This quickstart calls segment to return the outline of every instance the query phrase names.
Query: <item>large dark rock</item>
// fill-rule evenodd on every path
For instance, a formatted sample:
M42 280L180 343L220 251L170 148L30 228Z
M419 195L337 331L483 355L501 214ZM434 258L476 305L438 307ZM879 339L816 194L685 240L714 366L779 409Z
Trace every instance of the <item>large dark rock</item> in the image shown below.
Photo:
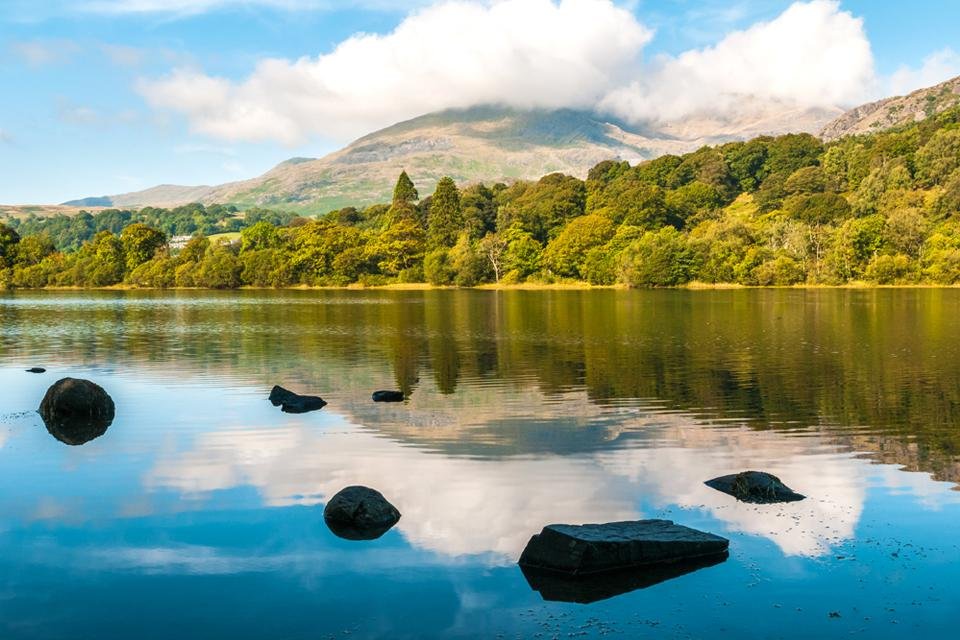
M745 471L741 473L718 477L704 483L710 487L733 496L743 502L764 504L797 501L805 499L805 496L797 493L782 483L779 478L769 473L756 471Z
M70 445L81 445L104 434L112 422L115 414L114 402L104 389L92 382L82 379L64 378L53 384L46 393L38 410L48 431L60 441Z
M309 396L297 394L279 386L274 386L271 391L269 399L274 406L280 406L282 411L288 413L303 413L321 409L327 404L322 398L315 396Z
M373 402L404 402L404 395L402 391L386 390L373 391L372 398Z
M613 597L636 590L643 589L724 562L729 554L725 551L714 555L669 563L664 563L616 571L583 575L569 575L526 567L520 567L531 589L540 593L543 600L586 604Z
M719 555L727 552L729 541L721 537L679 525L667 520L643 520L598 524L576 525L555 524L547 526L529 541L519 560L519 564L524 567L573 575L587 575L658 564L676 562Z
M326 505L324 511L324 519L331 531L340 537L352 540L372 540L380 537L400 520L400 513L381 493L371 488L360 486L349 486L334 495Z

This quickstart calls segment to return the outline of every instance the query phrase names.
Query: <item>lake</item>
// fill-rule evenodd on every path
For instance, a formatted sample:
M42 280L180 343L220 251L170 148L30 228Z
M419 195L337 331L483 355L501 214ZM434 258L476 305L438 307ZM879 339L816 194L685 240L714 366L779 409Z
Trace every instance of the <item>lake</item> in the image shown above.
M960 616L960 339L960 289L873 290L591 291L448 291L36 292L0 294L0 635L4 638L556 638L583 637L892 638L953 635ZM546 524L602 522L661 517L730 538L727 561L651 585L548 585L530 583L515 562L528 539ZM65 376L88 378L103 386L116 401L117 416L104 435L76 447L53 438L35 411L49 384ZM401 510L400 523L376 541L338 539L324 524L322 507L335 492L353 483L375 487ZM747 469L769 470L809 498L772 506L741 503L702 484L712 477ZM326 399L323 411L285 415L265 399L274 383ZM373 404L375 389L402 389L409 399L402 404ZM49 369L40 376L23 371L34 365Z

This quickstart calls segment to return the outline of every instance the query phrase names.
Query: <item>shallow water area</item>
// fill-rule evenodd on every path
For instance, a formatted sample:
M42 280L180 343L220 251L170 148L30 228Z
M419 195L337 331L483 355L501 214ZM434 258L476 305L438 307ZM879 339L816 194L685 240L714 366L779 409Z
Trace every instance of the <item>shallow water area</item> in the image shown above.
M0 294L0 633L4 638L133 637L435 638L702 637L780 638L951 635L960 614L960 543L954 533L960 521L960 290L544 291L29 292ZM544 599L567 590L534 590L515 562L528 539L546 524L602 522L661 517L730 538L730 558L649 584L612 585L590 604ZM35 410L49 385L65 376L88 378L104 387L116 402L116 418L103 435L74 447L49 434ZM374 541L340 540L323 523L322 506L338 490L353 483L377 488L403 513L399 524ZM808 499L788 504L747 505L702 484L708 479L746 469L769 470ZM321 411L288 415L266 400L273 384L327 400ZM372 403L375 389L404 390L404 404Z

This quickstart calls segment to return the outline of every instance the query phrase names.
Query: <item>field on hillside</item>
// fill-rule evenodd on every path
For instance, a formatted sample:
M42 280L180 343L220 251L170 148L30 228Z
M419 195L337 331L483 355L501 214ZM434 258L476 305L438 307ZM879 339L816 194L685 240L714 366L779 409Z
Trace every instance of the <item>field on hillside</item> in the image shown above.
M38 217L51 217L58 214L70 216L78 214L81 211L87 211L91 213L95 213L105 208L103 207L78 207L58 205L0 205L0 219L9 218L26 218L32 214Z

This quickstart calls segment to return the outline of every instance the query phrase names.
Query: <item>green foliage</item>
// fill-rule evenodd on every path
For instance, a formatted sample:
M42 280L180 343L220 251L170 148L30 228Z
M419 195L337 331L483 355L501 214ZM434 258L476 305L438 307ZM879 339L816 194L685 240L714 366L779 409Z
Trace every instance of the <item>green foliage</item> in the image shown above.
M386 275L399 276L402 271L408 270L422 264L425 251L425 233L417 221L409 218L401 218L389 226L381 235L372 248L373 254L377 256L379 269ZM409 272L406 277L410 278Z
M21 239L18 233L13 229L0 222L0 268L4 268L12 265L16 251L17 246Z
M685 236L672 227L665 227L656 232L648 231L641 238L630 245L624 253L621 268L621 281L636 287L664 287L681 285L690 281L693 255L687 244Z
M615 233L614 222L603 216L595 214L580 217L571 221L555 239L548 244L543 255L544 264L558 276L586 280L583 270L584 264L588 251L607 242Z
M227 289L240 287L242 266L238 258L229 247L219 246L208 251L203 260L199 265L199 271L196 276L196 285L203 287L215 289Z
M960 108L889 131L842 139L825 145L807 134L760 138L700 149L682 156L665 156L633 166L611 159L590 169L586 181L554 172L535 182L470 186L460 192L451 178L440 179L434 194L420 203L417 189L406 173L399 175L392 203L357 209L348 206L313 220L255 207L241 213L231 206L193 204L173 209L107 210L96 213L5 221L0 227L0 287L82 286L209 287L375 284L428 281L435 284L467 286L488 282L584 280L594 284L626 283L635 286L675 286L691 281L770 286L862 280L883 284L926 282L951 285L960 281ZM237 229L240 241L226 246L204 236ZM165 235L194 235L181 249L167 250Z
M819 164L819 158L823 152L823 145L821 141L812 135L804 133L802 134L789 134L771 139L767 147L767 156L764 169L768 174L781 173L788 175L803 167Z
M505 236L506 246L503 256L503 269L514 281L521 280L540 271L543 247L531 234L518 227L507 229Z
M767 176L767 161L770 138L759 138L746 142L736 142L725 145L720 148L731 174L739 187L740 191L747 192L755 191Z
M453 283L456 274L451 262L449 254L449 250L440 248L429 252L425 255L423 268L425 277L428 283L435 285L449 285Z
M164 234L141 223L135 223L124 228L120 235L120 239L126 261L126 267L128 271L132 271L142 264L153 258L158 252L166 247L166 238Z
M239 259L242 269L240 275L242 283L258 287L281 287L288 286L294 282L294 272L289 253L281 249L275 248L263 248L241 252Z
M536 183L522 188L505 192L499 212L498 227L503 228L517 226L532 236L537 242L545 243L559 234L563 225L568 221L584 214L586 199L586 192L584 182L576 178L557 173L543 177Z
M427 247L433 249L441 247L452 247L456 241L463 226L463 220L460 194L453 180L448 177L443 177L438 183L431 200L427 222Z
M402 171L395 186L392 203L386 215L390 224L397 224L403 221L409 222L414 221L419 222L419 214L415 203L418 199L419 195L413 183L405 171Z
M266 250L267 249L275 249L281 245L281 239L279 234L275 225L266 220L262 220L242 230L240 235L242 252Z
M783 204L784 211L793 218L811 225L822 225L850 216L851 208L847 200L838 194L830 193L815 193L811 195L798 195L790 196Z
M100 231L109 231L118 235L128 226L135 223L145 224L169 237L202 234L210 235L223 232L238 231L261 220L267 220L276 225L288 224L295 216L291 213L252 208L239 217L235 206L205 205L194 203L170 209L153 207L145 207L137 211L114 209L105 209L93 215L83 210L75 216L58 215L41 218L32 216L15 222L17 231L23 236L47 233L57 249L63 251L74 251Z
M924 185L929 186L943 184L950 175L960 167L960 129L940 129L931 138L916 154L915 162L918 177Z

